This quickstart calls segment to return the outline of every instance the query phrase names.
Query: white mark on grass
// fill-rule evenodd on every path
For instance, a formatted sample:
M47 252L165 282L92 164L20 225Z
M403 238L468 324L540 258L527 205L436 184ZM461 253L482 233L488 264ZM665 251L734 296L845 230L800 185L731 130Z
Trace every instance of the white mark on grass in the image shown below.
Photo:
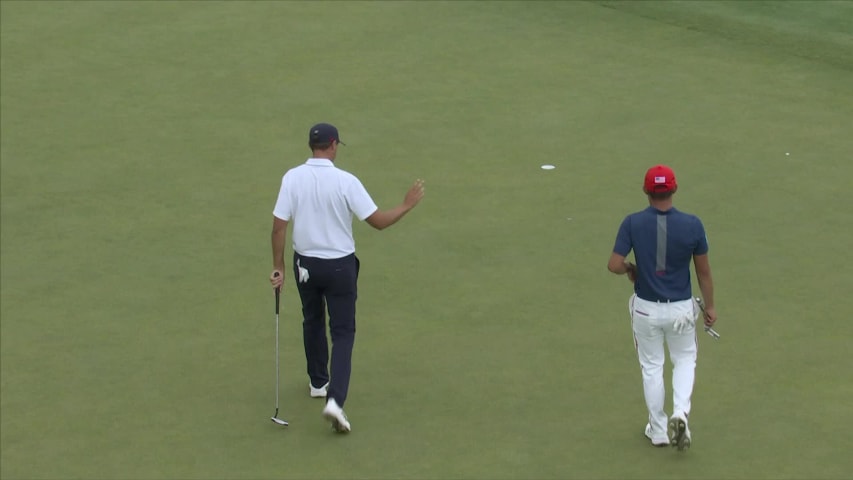
M543 164L545 165L541 165L541 169L546 170L552 170L556 168L554 165L548 164Z

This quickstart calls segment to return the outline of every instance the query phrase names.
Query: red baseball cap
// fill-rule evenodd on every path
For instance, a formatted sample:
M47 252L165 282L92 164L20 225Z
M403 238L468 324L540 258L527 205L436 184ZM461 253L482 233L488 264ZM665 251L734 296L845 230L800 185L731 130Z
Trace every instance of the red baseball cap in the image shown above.
M670 167L663 165L657 165L648 169L645 175L644 184L644 191L647 193L659 193L672 192L676 190L677 184L674 172Z

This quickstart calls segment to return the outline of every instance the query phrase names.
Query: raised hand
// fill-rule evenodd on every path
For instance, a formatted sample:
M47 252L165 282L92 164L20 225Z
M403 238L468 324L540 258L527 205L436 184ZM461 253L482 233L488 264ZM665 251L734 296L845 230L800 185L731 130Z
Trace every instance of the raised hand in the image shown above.
M408 191L404 199L404 205L410 209L415 207L423 197L425 193L424 182L422 179L417 179Z

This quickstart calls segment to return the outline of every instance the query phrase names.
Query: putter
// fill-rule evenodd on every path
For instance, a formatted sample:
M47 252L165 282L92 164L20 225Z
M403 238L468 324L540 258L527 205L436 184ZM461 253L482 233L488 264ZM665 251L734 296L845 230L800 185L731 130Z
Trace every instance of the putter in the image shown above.
M278 418L279 408L279 358L279 315L280 293L281 288L279 287L275 289L275 310L276 322L275 337L276 335L275 344L275 354L276 376L275 399L275 414L271 417L271 421L279 425L285 426L289 425L288 422L282 419ZM278 277L279 276L278 271L273 276Z
M711 327L706 325L704 327L704 331L709 334L712 338L716 339L720 339L720 335ZM703 317L706 316L706 313L703 301L700 297L695 297L695 300L699 307L703 315Z

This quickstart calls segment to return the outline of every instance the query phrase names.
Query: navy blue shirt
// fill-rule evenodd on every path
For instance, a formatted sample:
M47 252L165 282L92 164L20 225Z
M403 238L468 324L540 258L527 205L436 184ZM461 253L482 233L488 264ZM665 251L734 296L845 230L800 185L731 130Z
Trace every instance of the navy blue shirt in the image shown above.
M627 256L633 249L637 270L637 277L633 288L637 296L647 301L677 301L690 299L692 295L690 263L693 256L706 254L709 249L703 224L696 216L679 211L673 207L665 213L649 206L645 210L628 215L620 225L613 251L618 255Z

